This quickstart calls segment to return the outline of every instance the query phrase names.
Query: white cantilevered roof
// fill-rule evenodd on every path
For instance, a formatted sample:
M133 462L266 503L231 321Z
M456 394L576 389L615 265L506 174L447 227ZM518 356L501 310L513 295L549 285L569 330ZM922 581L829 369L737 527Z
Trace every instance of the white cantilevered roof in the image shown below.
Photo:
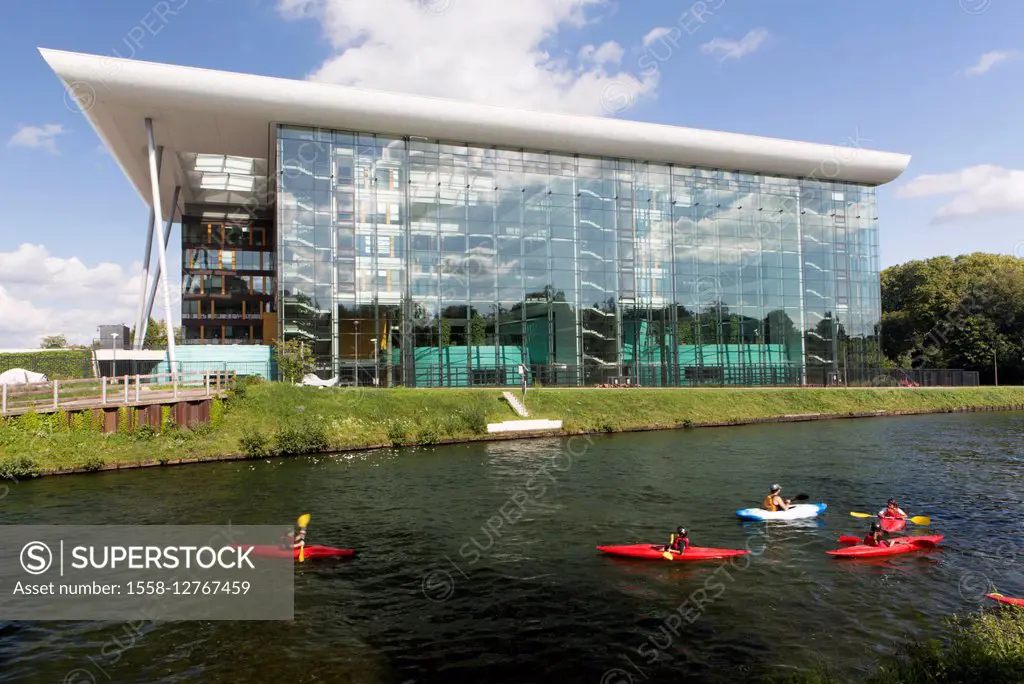
M156 142L164 147L161 186L165 219L175 184L184 187L182 202L220 201L209 183L194 197L196 163L215 164L214 155L227 156L221 163L229 166L232 158L269 159L273 123L279 123L414 136L458 142L631 159L783 176L806 177L879 185L896 179L910 161L909 155L605 118L529 111L317 83L41 49L42 56L66 85L66 99L76 101L146 203L151 195L144 118L153 118ZM241 188L225 177L222 197L232 202ZM204 162L196 154L211 157Z

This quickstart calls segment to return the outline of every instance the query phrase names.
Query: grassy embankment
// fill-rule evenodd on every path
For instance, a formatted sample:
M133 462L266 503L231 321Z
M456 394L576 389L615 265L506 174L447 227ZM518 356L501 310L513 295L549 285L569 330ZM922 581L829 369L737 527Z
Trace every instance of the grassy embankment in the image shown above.
M364 390L303 388L276 383L242 384L232 397L215 404L212 423L189 430L177 429L166 421L160 432L147 428L104 436L87 416L76 417L68 427L67 415L29 415L0 423L0 476L22 477L71 470L94 470L121 465L219 459L241 454L252 458L364 447L436 443L445 441L486 438L486 423L518 418L500 397L501 390L417 389ZM1024 406L1024 386L944 389L531 389L526 403L532 417L562 419L565 433L602 432L770 420L810 413L839 416L880 411L909 412Z
M855 681L865 684L950 684L968 682L992 684L1024 683L1024 608L1005 607L987 611L982 614L949 619L944 639L912 643L881 663L876 672ZM771 680L780 684L836 684L852 680L838 678L826 668L818 672Z

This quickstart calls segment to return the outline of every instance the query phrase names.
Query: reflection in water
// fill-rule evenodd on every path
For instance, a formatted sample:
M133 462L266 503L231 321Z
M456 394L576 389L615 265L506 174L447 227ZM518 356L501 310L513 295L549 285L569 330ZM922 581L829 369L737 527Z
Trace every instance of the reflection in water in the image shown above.
M813 665L824 657L841 673L853 673L903 638L936 634L939 616L977 609L992 586L1008 594L1024 594L1019 562L1024 542L1024 489L1019 486L1021 459L1017 449L1024 424L1021 414L977 414L599 436L574 441L551 439L395 450L354 455L219 464L19 482L1 504L5 523L154 524L289 524L300 511L311 511L310 542L357 548L359 556L350 562L315 562L296 569L296 620L264 623L186 622L145 625L124 650L103 649L124 625L95 623L0 623L0 655L3 681L56 681L83 667L99 681L140 682L328 681L365 683L599 681L617 667L639 681L739 681ZM839 560L826 555L841 534L863 535L870 521L851 518L849 511L876 511L893 495L909 513L931 516L932 529L908 527L906 534L937 533L947 536L938 550L870 560ZM697 545L751 549L751 556L731 561L680 563L632 561L603 556L596 544L666 541L676 525L686 526ZM734 510L757 504L766 488L775 481L830 505L823 517L786 523L738 522Z

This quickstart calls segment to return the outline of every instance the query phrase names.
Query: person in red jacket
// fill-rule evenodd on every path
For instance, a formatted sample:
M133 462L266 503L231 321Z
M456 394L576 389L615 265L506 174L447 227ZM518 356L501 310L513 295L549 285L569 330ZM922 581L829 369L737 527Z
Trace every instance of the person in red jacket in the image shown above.
M677 553L684 553L690 544L688 537L688 531L681 526L677 528L676 533L671 535L670 539L670 543L667 550Z
M881 546L887 547L891 545L890 541L884 539L881 527L877 522L873 522L870 529L870 533L866 535L863 541L864 545L876 547Z
M897 519L906 519L909 517L898 505L894 498L890 498L887 503L886 508L879 512L879 517Z

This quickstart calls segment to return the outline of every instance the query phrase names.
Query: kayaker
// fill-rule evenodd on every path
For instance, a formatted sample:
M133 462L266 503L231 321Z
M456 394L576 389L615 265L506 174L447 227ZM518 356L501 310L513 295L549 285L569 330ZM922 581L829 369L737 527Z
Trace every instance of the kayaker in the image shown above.
M294 527L290 527L282 537L280 541L281 548L286 549L290 549L299 548L305 540L306 534L306 528L300 528L297 534Z
M894 498L890 498L887 503L886 508L879 512L879 517L895 519L908 519L909 516L900 508Z
M684 553L689 546L688 531L681 526L677 528L676 532L670 536L670 543L667 549L677 553Z
M885 539L884 540L882 528L876 521L871 524L870 533L863 539L863 544L867 546L884 546L886 547L891 546L891 542Z
M299 548L304 542L306 535L306 528L304 527L299 529L298 533L294 536L293 543L293 548Z
M773 512L781 510L784 511L789 509L791 501L789 499L783 500L780 495L781 489L780 484L773 484L771 488L770 494L765 497L762 503L762 508L768 511Z

